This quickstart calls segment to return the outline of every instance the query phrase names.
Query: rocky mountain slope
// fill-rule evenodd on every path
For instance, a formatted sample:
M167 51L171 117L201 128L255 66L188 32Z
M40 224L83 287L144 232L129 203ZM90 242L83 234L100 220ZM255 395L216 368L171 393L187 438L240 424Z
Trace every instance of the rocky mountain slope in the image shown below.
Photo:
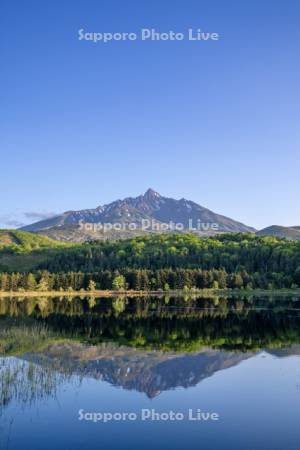
M137 197L130 197L95 208L76 211L68 211L60 215L25 226L23 230L42 233L55 239L79 241L94 239L121 237L128 237L149 232L178 231L191 231L200 234L214 234L218 232L254 232L253 228L222 215L217 214L210 210L192 201L183 198L179 200L165 197L149 188L144 194Z

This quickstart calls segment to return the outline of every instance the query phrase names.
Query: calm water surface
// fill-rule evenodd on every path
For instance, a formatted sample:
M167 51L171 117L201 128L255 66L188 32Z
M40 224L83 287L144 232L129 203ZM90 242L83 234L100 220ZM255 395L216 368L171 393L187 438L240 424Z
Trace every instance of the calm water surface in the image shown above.
M241 298L183 299L162 298L132 299L57 298L53 299L0 299L0 449L7 449L161 449L238 449L279 450L300 449L300 299ZM135 420L99 422L78 419L84 414L86 419L91 419L91 413L118 413L131 413ZM142 410L151 410L157 414L179 413L182 420L142 420ZM187 411L192 410L194 418L198 409L206 413L215 413L219 420L189 420Z

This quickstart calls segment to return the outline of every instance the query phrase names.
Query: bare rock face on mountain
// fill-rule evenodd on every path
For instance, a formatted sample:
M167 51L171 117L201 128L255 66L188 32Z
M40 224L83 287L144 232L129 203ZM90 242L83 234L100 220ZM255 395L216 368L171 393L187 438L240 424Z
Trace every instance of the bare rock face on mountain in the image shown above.
M102 224L122 224L123 226L117 237L129 237L146 232L163 230L153 228L153 224L168 225L167 229L162 231L192 231L202 234L214 234L218 232L252 232L256 230L248 226L227 217L217 214L206 208L201 206L194 202L183 198L179 200L165 197L149 188L144 194L134 198L130 197L115 201L109 204L95 208L76 211L68 211L60 215L25 226L23 230L40 233L57 239L78 241L95 238L97 239L114 237L115 229L103 236ZM100 224L99 228L91 234L89 228L82 224ZM172 229L170 223L182 225L182 229ZM136 228L128 226L134 224Z

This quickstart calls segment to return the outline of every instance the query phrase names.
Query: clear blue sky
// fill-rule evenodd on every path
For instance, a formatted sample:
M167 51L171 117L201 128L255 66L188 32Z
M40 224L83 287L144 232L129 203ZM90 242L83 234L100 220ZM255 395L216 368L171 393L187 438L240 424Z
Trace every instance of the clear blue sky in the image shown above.
M215 211L259 228L272 224L300 225L299 199L300 195L299 169L300 165L300 65L299 60L300 38L300 2L296 0L179 0L83 0L52 0L47 2L38 0L2 0L0 13L1 89L0 109L1 193L0 226L12 226L16 222L33 222L48 213L92 207L123 197L138 195L150 187L167 196L191 199ZM190 27L219 33L221 37L218 42L144 42L140 41L101 43L95 44L78 40L78 28L98 32L137 31L144 27L184 32Z

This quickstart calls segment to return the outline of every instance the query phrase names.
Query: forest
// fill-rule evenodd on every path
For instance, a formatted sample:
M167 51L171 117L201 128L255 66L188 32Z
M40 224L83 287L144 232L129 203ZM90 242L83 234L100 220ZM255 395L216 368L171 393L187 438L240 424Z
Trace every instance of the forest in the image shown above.
M53 249L42 248L28 252L38 252L42 257L33 269L27 270L25 265L21 271L13 271L8 267L0 269L0 291L35 290L43 291L54 290L87 290L104 289L123 290L127 289L140 290L201 289L209 288L220 289L260 288L265 289L292 288L300 287L300 242L268 237L259 237L252 234L238 233L220 235L215 237L203 238L190 234L165 234L144 236L126 240L112 241L96 241ZM3 250L17 253L18 249Z

